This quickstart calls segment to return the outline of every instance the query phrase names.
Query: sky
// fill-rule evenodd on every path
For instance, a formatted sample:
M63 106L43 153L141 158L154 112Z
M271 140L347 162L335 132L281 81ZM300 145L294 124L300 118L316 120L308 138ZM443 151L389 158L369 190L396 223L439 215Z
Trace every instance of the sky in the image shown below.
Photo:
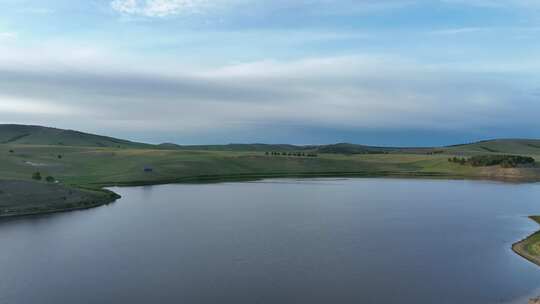
M540 0L79 0L0 0L0 122L41 125L78 130L152 143L171 142L182 144L267 143L322 144L341 142L390 146L422 146L445 145L494 138L540 138Z

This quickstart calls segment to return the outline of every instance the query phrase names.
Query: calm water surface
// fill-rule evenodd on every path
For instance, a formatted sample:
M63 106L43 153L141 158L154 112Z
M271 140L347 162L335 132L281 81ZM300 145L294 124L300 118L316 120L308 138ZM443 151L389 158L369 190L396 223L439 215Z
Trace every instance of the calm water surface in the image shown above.
M374 179L322 180L281 180L203 185L173 185L112 189L124 197L117 203L95 209L61 214L0 221L0 303L42 304L51 303L235 303L416 303L509 303L540 292L540 269L512 253L510 245L538 228L524 216L540 213L540 184L507 184L488 182Z

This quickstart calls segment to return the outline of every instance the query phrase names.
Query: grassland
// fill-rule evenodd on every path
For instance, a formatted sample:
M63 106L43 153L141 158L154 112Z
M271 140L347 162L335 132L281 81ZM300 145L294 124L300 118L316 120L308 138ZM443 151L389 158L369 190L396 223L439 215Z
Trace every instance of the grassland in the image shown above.
M528 260L535 264L540 266L540 230L527 238L517 243L512 246L513 251ZM540 225L540 216L531 216L530 219L534 221Z
M24 181L0 181L0 217L7 217L15 215L30 215L44 213L67 211L79 209L89 208L106 204L120 197L111 191L64 187L63 185L52 183L40 183Z
M540 181L540 170L539 166L523 168L507 168L496 167L477 168L448 162L448 157L491 153L475 146L464 146L433 149L397 150L383 154L352 154L320 153L318 157L272 156L259 151L234 151L166 149L161 148L115 147L98 147L51 145L4 144L0 146L0 180L32 182L31 177L34 172L40 172L42 176L52 176L58 181L60 186L72 191L80 189L91 189L94 198L81 200L80 208L86 208L88 201L107 203L115 198L100 190L105 186L124 185L139 185L188 182L209 182L229 180L240 180L279 177L311 177L334 176L378 177L382 176L474 179L496 179L516 181ZM19 195L19 205L27 205L27 208L11 208L9 213L1 203L0 210L3 214L16 214L15 209L27 214L26 209L34 210L39 202L46 207L39 209L44 212L60 210L63 206L67 206L63 200L55 200L38 191L41 196L34 196L31 200ZM524 145L526 152L535 152L524 154L540 158L540 149ZM44 182L27 183L26 189L38 188ZM71 202L68 208L77 208L77 202ZM144 168L151 168L152 172L145 172Z
M365 154L360 155L320 154L316 158L289 156L268 156L261 152L209 151L195 151L148 149L132 149L27 145L0 145L0 163L2 167L0 179L15 180L29 180L33 172L40 171L43 176L51 175L66 185L90 187L98 187L116 185L151 184L216 179L298 176L338 176L342 175L371 176L423 176L449 178L471 178L533 180L540 176L538 167L505 169L499 167L493 168L477 168L451 163L447 160L452 154L438 154L434 155L397 153L393 154ZM153 172L145 172L143 168L151 168Z

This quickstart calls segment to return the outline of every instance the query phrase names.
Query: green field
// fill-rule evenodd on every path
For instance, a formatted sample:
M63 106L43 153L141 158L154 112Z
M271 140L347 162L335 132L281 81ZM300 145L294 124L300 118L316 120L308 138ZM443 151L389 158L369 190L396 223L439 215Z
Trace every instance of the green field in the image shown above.
M185 181L203 179L221 179L283 176L332 176L347 175L370 176L429 176L451 178L499 178L534 179L539 168L522 168L505 170L501 168L475 168L447 162L451 154L428 155L424 154L373 154L359 155L319 154L317 158L290 156L268 156L261 152L207 151L160 150L150 149L132 149L19 145L0 145L1 179L29 180L34 172L39 171L44 176L51 175L64 184L78 186L106 186L124 184L144 184ZM153 172L145 172L144 168L151 168Z
M314 146L273 145L253 144L244 145L204 146L150 145L72 131L28 126L0 125L0 138L4 143L0 145L0 181L32 181L32 175L39 171L43 177L53 176L59 186L68 189L92 189L102 196L101 187L117 185L136 185L191 182L208 182L280 177L332 177L337 176L380 177L384 176L474 179L495 179L517 181L540 181L540 165L515 168L503 168L499 166L475 167L449 162L448 158L456 156L463 157L478 155L489 155L510 154L528 156L540 159L540 140L496 140L457 146L430 148L407 148L373 147L349 144ZM66 203L41 194L41 199L34 198L30 201L21 197L18 210L25 214L25 205L34 208L40 203L49 206ZM0 203L10 191L0 189ZM280 156L265 153L280 151ZM288 153L298 154L302 152L306 156L293 156ZM307 157L308 153L316 154L316 157ZM33 181L36 185L46 183ZM34 187L28 186L29 192Z

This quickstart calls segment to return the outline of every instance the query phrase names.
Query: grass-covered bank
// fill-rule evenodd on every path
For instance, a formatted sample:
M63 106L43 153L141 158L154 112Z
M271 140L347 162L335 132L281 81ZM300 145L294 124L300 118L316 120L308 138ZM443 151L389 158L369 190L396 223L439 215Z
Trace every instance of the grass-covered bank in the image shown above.
M105 189L88 189L69 187L57 184L46 183L30 181L0 181L0 217L6 217L41 214L67 211L91 208L110 203L121 197L117 194Z
M539 266L540 266L540 230L525 239L519 242L515 243L512 247L513 251L521 256L526 259ZM534 221L540 225L540 216L531 216L530 219Z

